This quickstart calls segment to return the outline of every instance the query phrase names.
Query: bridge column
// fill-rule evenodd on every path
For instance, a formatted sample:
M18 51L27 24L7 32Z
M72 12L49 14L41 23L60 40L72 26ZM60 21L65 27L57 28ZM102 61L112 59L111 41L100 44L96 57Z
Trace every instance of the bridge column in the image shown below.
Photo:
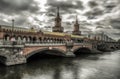
M0 50L0 59L1 63L2 63L7 66L9 66L13 65L26 63L26 58L23 56L21 51L22 51L21 47L17 48L19 47L11 47L13 46L10 47L2 48L2 50ZM1 59L1 57L2 57L2 58Z
M66 57L75 57L75 55L72 50L73 44L73 42L67 42L66 45Z

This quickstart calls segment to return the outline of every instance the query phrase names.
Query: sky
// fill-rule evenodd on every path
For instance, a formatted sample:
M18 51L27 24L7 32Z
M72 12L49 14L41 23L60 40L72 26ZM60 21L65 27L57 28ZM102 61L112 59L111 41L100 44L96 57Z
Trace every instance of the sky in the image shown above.
M15 26L24 27L35 27L36 29L40 29L44 31L51 31L51 29L54 25L54 19L56 16L57 7L61 8L60 9L60 16L62 19L62 27L66 28L65 29L65 32L69 32L73 31L73 28L76 17L77 14L80 26L80 31L82 31L82 34L98 33L102 33L103 32L113 38L117 40L120 39L120 0L0 0L0 25L11 25L11 20L14 19L15 19Z

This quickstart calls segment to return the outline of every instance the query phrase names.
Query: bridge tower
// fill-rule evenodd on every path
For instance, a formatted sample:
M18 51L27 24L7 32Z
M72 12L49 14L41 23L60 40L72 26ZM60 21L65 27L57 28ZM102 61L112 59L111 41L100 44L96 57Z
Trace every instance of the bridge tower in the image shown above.
M79 31L79 25L78 20L76 15L76 20L74 26L73 34L76 35L81 35L81 31Z
M64 30L62 26L61 25L61 20L59 12L59 7L57 7L57 15L55 19L55 25L52 29L53 32L63 32Z

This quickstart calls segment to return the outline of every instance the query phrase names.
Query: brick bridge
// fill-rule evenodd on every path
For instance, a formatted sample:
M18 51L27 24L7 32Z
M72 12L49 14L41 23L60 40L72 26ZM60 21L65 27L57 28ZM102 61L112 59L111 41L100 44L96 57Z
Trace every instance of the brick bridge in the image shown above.
M40 54L45 54L58 56L69 57L73 57L79 53L78 51L82 50L84 53L83 49L86 50L84 49L89 50L86 52L90 52L92 51L92 47L93 47L91 43L76 43L68 42L66 43L48 43L50 44L46 43L47 44L43 43L45 44L39 43L40 44L36 43L26 43L23 45L0 45L0 49L1 47L0 52L1 52L0 55L0 61L6 65L12 65L26 63L28 58L34 55L39 53Z
M43 32L39 31L37 32L33 32L26 30L25 31L20 29L21 30L16 30L11 33L11 30L3 28L1 29L0 30L0 62L8 66L11 65L26 63L28 58L29 58L34 55L39 54L43 55L44 54L54 55L56 56L73 57L82 53L99 53L101 52L97 50L111 50L113 50L120 49L120 44L117 42L112 42L108 41L106 42L102 40L90 39L82 36L66 34L67 33L47 32Z

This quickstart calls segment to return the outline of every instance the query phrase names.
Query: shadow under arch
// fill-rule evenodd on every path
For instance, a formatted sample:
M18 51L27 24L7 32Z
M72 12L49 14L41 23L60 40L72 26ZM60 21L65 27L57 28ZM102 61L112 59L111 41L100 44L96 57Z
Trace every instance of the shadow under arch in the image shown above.
M3 64L6 62L7 58L3 56L0 56L0 63Z
M119 47L116 47L116 49L119 49Z
M116 48L112 46L111 48L110 46L110 49L114 49Z
M77 55L90 54L91 52L91 50L90 49L86 47L81 47L83 48L78 48L73 51L74 54Z
M31 52L30 54L26 55L26 60L27 60L31 57L35 55L42 56L40 57L48 55L50 56L63 57L65 56L65 52L64 51L59 49L53 48L51 50L47 48L43 48L45 49L41 49Z

